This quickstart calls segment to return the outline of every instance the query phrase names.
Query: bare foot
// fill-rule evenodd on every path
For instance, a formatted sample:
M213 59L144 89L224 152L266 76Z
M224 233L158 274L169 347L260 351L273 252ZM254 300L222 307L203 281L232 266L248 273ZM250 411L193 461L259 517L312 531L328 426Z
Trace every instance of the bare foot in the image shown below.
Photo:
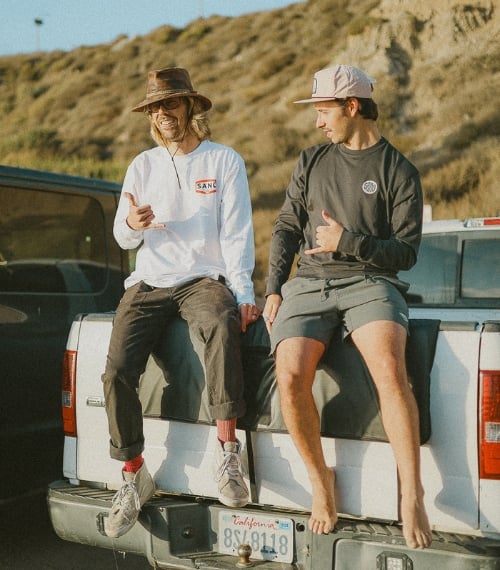
M407 500L402 497L401 504L401 511L403 526L403 534L407 544L411 548L417 548L422 549L430 546L432 539L432 535L430 527L422 498L412 498Z
M316 534L327 534L333 530L338 519L335 503L334 490L335 477L333 469L328 468L323 478L311 482L312 488L312 512L309 521L309 529Z

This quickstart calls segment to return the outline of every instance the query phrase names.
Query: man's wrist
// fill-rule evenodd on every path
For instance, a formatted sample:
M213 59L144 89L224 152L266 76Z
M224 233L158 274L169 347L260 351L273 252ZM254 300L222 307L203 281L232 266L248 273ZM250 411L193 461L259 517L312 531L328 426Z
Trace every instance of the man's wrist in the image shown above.
M126 223L126 224L131 230L136 231L137 231L136 229L132 227L133 226L129 223L128 219L128 215L125 221Z

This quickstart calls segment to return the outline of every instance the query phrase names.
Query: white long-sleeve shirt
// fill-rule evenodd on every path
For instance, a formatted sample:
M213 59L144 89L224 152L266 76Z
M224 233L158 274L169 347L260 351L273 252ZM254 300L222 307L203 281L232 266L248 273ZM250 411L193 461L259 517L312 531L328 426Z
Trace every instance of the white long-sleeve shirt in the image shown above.
M137 254L135 269L125 282L126 288L142 280L153 287L172 287L199 277L224 278L235 296L238 304L255 302L252 280L255 256L251 205L246 170L242 157L231 148L209 141L204 141L190 154L171 157L166 148L157 147L139 154L128 167L114 223L114 237L123 249L133 249L141 245ZM150 204L155 215L154 223L164 223L164 229L134 230L125 223L129 212L129 202L124 192L132 193L138 205Z

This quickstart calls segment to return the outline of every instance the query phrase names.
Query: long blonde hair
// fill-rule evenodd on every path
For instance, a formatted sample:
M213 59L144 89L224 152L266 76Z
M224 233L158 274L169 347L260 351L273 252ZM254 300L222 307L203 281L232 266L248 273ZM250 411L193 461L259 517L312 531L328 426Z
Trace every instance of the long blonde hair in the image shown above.
M202 105L198 99L194 97L185 97L188 101L188 116L187 131L192 132L201 141L208 139L211 135L211 133L207 111L204 111ZM166 146L165 141L155 123L152 119L152 113L146 108L146 113L150 120L150 134L158 146Z

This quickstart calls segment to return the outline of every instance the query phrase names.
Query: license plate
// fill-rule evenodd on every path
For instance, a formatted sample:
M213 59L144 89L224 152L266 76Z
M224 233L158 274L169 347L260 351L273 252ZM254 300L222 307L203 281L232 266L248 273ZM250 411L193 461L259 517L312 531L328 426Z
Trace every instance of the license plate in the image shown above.
M251 513L220 510L219 515L218 553L237 555L238 547L242 544L249 544L252 550L251 558L256 559L288 563L292 563L294 550L293 539L293 523L291 519L275 517Z

